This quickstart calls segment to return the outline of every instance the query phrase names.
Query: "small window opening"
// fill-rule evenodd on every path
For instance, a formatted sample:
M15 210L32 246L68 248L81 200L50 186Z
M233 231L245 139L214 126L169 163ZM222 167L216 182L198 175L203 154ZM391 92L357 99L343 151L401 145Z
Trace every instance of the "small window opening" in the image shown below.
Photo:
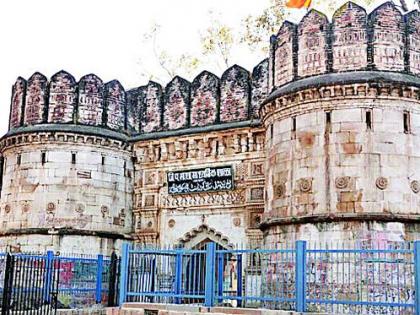
M41 152L41 162L43 166L46 162L46 152Z
M326 132L330 133L332 131L331 124L331 112L327 112L325 113L326 115L326 128L325 126Z
M273 139L274 133L274 127L272 123L270 126L270 139Z
M407 134L411 132L410 117L410 113L408 112L404 112L403 116L404 132L405 133Z
M76 153L72 152L72 156L71 161L72 164L76 164Z
M21 154L18 154L17 157L17 165L21 165Z
M296 128L297 130L296 123L296 117L292 117L291 120L292 118L291 134L291 139L295 139L296 137Z
M367 110L365 114L366 114L366 126L368 130L371 130L372 128L372 112L371 110Z
M105 156L102 155L101 164L104 165L105 165Z

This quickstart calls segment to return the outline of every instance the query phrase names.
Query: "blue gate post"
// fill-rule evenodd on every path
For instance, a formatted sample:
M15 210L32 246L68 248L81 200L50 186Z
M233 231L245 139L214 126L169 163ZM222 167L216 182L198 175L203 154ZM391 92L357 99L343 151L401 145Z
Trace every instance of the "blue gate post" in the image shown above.
M219 304L223 302L223 291L224 271L224 258L223 253L219 253L217 256L218 266L218 273L217 271L218 278L217 282L218 286L217 295L219 296L218 301Z
M51 300L50 293L51 284L52 284L53 271L54 255L53 251L47 251L45 268L46 270L44 281L44 299L48 304Z
M296 241L295 248L296 252L295 265L295 285L296 293L295 291L296 305L296 312L306 312L306 241Z
M120 271L120 281L119 290L120 288L119 297L119 306L123 306L121 305L126 301L128 276L129 270L128 268L129 264L129 254L130 246L128 243L124 243L122 249L122 253Z
M215 272L215 258L216 250L215 243L212 242L207 244L206 251L206 266L205 289L205 301L204 305L207 307L211 307L214 306L214 296L215 290L214 286Z
M242 254L238 254L237 259L237 297L241 299L236 300L238 301L238 307L242 307Z
M178 295L181 295L182 293L182 250L177 250L176 258L175 279L175 293L177 296L175 298L175 304L179 304L181 303L181 299Z
M414 259L415 279L415 302L414 300L415 306L415 315L420 315L420 241L415 241L414 244Z
M96 284L96 303L99 304L101 303L102 299L102 283L103 263L103 255L99 254L97 257L97 265Z

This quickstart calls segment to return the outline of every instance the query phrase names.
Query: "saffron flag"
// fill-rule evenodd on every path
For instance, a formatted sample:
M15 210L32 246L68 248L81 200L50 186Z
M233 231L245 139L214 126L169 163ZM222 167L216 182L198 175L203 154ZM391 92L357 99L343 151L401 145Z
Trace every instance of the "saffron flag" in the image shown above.
M297 9L305 8L309 8L310 5L312 0L288 0L286 3L286 7L291 8L299 8Z

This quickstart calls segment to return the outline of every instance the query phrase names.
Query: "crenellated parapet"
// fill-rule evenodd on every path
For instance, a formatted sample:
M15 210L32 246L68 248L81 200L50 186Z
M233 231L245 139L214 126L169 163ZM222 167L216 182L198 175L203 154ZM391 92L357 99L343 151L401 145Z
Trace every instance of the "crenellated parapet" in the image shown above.
M176 75L165 87L151 80L147 85L126 91L116 79L105 84L96 74L85 75L77 82L71 74L61 71L53 75L50 80L40 73L33 74L27 81L19 76L13 87L9 129L44 124L70 124L104 128L132 135L194 128L250 120L258 118L259 106L268 94L268 61L264 60L254 68L252 74L242 67L235 65L226 70L220 78L205 70L190 82Z
M390 71L411 74L419 74L420 28L420 18L417 10L404 15L400 12L392 2L387 2L378 7L369 14L361 7L351 2L347 2L334 13L331 23L324 14L315 10L310 10L298 25L285 21L277 34L271 38L270 61L270 91L293 81L316 75L353 71Z

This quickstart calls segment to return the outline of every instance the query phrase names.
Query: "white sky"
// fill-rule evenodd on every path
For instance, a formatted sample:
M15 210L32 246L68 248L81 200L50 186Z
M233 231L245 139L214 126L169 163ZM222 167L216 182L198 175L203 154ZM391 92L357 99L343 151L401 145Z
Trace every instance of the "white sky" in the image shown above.
M220 19L231 26L239 29L242 19L249 14L256 14L269 5L269 0L90 0L0 0L0 135L4 134L7 130L11 92L11 86L19 75L27 79L37 70L48 77L62 69L69 71L77 80L86 73L95 73L105 82L117 78L126 89L142 85L147 83L140 73L139 58L147 63L151 56L150 47L144 47L142 35L149 30L153 22L160 24L162 28L159 44L162 48L175 54L199 52L200 34L209 24L209 9L221 14ZM231 61L251 70L263 57L257 53L253 55L237 51ZM304 10L294 10L292 20L298 20L304 15ZM199 69L197 73L206 68L220 76L220 72L209 66Z

